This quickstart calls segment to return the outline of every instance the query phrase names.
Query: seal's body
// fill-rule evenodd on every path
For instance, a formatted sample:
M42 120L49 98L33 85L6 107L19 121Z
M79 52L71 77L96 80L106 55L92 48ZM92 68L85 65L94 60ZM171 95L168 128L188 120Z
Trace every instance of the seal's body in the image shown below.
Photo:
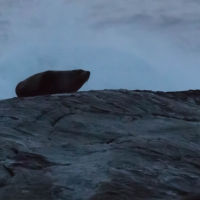
M62 93L69 93L78 91L89 78L90 76L90 72L79 69L78 70L62 71L51 71L51 70L39 73L36 74L29 77L23 81L19 82L15 89L15 91L18 97L28 97L33 96L46 95Z

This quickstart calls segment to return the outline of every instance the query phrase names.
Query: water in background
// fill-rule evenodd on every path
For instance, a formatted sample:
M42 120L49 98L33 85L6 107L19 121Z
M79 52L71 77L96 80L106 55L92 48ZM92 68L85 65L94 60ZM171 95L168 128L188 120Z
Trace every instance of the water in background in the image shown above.
M15 96L15 86L20 81L35 73L51 69L59 70L82 69L91 71L91 78L80 90L119 89L119 88L132 89L141 89L171 91L179 90L196 89L200 88L200 81L199 77L200 71L200 42L199 38L200 32L200 2L193 0L176 2L172 0L167 1L163 0L158 1L152 0L150 4L148 0L127 0L125 5L124 0L55 0L0 0L0 99L10 98Z

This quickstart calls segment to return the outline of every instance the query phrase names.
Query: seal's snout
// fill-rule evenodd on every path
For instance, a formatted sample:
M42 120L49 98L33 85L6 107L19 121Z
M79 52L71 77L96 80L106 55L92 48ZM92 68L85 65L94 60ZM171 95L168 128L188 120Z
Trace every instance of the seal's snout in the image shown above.
M90 77L90 71L83 71L81 74L80 78L86 82L86 80L87 82Z
M89 71L85 71L84 75L85 73L85 77L86 75L89 79L90 75L90 72Z

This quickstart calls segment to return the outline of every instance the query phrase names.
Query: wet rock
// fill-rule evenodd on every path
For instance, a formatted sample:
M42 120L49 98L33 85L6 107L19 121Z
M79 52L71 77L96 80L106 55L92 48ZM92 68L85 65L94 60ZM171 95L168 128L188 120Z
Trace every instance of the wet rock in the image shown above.
M63 200L67 199L74 200L101 200L114 199L118 200L149 199L178 199L197 194L200 190L200 90L195 90L176 92L166 92L115 90L104 90L72 93L68 95L55 95L21 98L14 98L1 101L0 108L0 199L41 200Z

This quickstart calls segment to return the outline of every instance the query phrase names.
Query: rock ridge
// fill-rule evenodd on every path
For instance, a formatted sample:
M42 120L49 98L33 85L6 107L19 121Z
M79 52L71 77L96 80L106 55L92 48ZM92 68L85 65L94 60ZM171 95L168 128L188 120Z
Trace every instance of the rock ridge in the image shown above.
M14 98L0 101L0 172L0 199L41 200L100 200L114 199L118 200L147 199L178 199L182 196L189 194L197 194L200 190L200 90L170 92L139 90L106 90L79 92L64 95L52 95L22 98Z

